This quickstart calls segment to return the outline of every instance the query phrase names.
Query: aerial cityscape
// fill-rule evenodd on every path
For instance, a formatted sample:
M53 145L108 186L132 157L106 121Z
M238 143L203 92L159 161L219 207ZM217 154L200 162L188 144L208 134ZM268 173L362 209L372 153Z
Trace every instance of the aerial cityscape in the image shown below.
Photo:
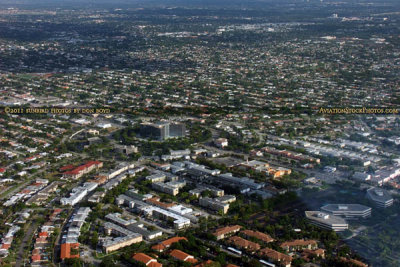
M400 0L230 0L0 0L0 266L124 266L263 267L400 266Z

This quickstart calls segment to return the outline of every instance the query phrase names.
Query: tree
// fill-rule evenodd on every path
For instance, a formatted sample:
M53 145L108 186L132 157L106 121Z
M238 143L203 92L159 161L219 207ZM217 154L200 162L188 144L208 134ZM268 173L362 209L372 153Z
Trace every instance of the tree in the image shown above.
M97 248L96 247L98 243L98 234L96 231L94 232L93 233L91 241L91 244L93 248Z
M24 167L20 164L15 164L14 167L16 171L21 171L23 168Z
M213 263L206 264L205 267L221 267L221 264L218 262L211 262Z
M67 266L78 267L82 267L83 265L83 261L81 259L77 258L67 258L69 259L65 259L65 265Z
M262 267L262 264L255 259L251 259L245 266L252 267Z
M102 267L118 267L118 265L114 263L114 261L112 257L113 256L108 256L104 258L103 259L99 266Z

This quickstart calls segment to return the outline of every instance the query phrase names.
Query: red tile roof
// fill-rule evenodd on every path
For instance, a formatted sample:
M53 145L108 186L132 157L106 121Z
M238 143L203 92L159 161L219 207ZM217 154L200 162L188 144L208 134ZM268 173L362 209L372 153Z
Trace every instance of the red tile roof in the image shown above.
M325 250L321 249L312 250L308 249L304 249L301 254L302 258L306 260L306 261L310 261L312 257L324 257L325 255Z
M182 240L188 240L184 237L180 237L176 236L178 237L173 237L169 239L165 240L158 244L153 246L152 247L153 250L162 251L170 246L174 243L176 243Z
M150 202L150 203L163 208L168 208L176 206L176 204L172 203L168 203L159 201L159 198L155 197L149 199L147 199L146 202Z
M256 238L267 243L272 242L275 240L270 236L261 232L249 230L243 230L240 232L244 234L244 235Z
M241 226L237 225L232 225L234 226L230 226L219 228L212 234L215 236L219 236L223 235L237 231L239 231L241 228Z
M260 249L260 245L256 243L242 238L238 236L233 236L228 239L228 242L234 244L236 247L250 250L251 251L255 251Z
M74 168L75 168L75 166L71 164L69 165L64 166L59 169L61 171L65 171L70 170Z
M265 248L259 251L259 253L260 255L277 262L281 262L285 265L287 265L291 263L292 259L292 257L288 255L284 254L269 248Z
M207 260L207 261L201 263L194 266L195 267L206 267L211 264L215 262L211 260Z
M157 262L152 262L148 265L146 266L150 267L162 267L162 264Z
M54 208L53 214L57 214L61 212L63 210L59 208L55 209Z
M158 263L155 259L143 253L138 253L133 256L133 257L136 261L141 262L147 266L152 267L162 267L162 264Z
M339 259L344 262L348 262L354 264L352 265L363 267L367 267L368 265L360 261L353 259L349 259L342 257Z
M64 174L71 175L79 174L83 171L84 171L88 168L89 168L94 165L99 165L103 163L99 161L88 161L88 162L73 169L64 173Z
M71 249L75 249L79 250L79 243L65 243L61 245L61 255L60 257L62 260L68 258L79 258L79 253L75 254L71 254Z
M49 237L48 232L40 232L39 235L39 237L48 237L48 235Z
M9 249L11 245L12 244L2 244L1 248L4 249Z
M38 254L34 255L31 256L32 262L36 262L41 260L41 256Z
M170 254L171 256L179 260L191 263L197 263L197 261L193 256L186 253L180 250L176 249L175 249L170 252Z

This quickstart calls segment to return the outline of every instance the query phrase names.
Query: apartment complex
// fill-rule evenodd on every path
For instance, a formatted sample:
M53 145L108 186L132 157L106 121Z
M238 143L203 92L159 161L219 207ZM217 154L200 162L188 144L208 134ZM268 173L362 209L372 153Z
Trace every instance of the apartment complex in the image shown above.
M217 239L218 240L226 238L228 236L240 231L241 227L242 226L236 225L232 225L234 226L228 226L216 229L213 234Z
M116 235L117 237L112 238L110 237L102 241L103 251L106 253L108 253L119 249L124 247L129 246L135 243L141 242L143 239L141 234L135 233L129 230L115 224L114 223L106 222L104 225L105 233L109 235L112 234Z

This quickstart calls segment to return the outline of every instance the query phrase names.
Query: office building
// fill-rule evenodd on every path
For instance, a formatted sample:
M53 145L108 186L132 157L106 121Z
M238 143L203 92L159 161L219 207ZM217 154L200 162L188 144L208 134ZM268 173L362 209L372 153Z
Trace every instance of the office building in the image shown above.
M185 124L173 122L174 123L170 123L169 128L169 136L172 137L181 137L185 136L186 132L186 129Z
M332 214L332 215L344 217L349 219L362 218L366 218L370 216L371 216L371 208L363 205L357 204L328 204L320 208L323 211Z
M149 138L162 141L163 140L174 137L181 137L185 136L186 129L184 124L173 122L169 122L159 121L161 122L151 123L142 123L140 126L140 135L145 138Z
M390 194L385 190L380 188L371 188L367 190L366 197L372 201L377 207L382 208L386 208L392 206L394 201Z
M332 215L319 211L305 211L306 218L308 219L310 223L322 228L337 231L343 231L347 229L348 229L348 225L346 221L343 218Z

